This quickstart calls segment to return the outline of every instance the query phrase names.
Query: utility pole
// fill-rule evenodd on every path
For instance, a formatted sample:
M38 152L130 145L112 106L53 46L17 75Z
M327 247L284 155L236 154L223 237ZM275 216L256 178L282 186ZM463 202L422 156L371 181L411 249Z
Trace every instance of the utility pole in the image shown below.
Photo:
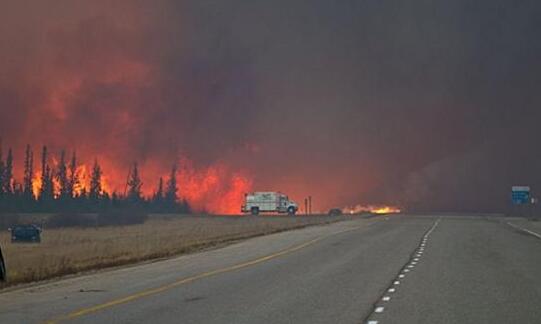
M308 215L308 200L306 197L304 200L305 209L303 210L305 211L305 215Z
M310 216L312 213L312 196L310 196L308 197L309 211Z

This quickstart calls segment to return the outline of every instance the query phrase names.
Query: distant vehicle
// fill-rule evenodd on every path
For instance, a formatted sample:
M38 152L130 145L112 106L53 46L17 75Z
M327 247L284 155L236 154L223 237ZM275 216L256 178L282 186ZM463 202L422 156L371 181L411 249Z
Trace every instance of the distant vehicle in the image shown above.
M241 208L241 213L250 213L253 215L257 215L261 212L287 213L290 215L294 215L298 210L298 205L294 202L289 200L288 196L279 192L254 192L252 193L245 194L245 199L244 204Z
M328 213L329 216L339 216L343 214L342 210L338 208L332 208L334 209L330 209Z
M30 242L31 243L41 243L41 232L42 232L41 228L35 225L31 224L25 224L23 225L16 225L9 229L11 233L11 242L14 243Z

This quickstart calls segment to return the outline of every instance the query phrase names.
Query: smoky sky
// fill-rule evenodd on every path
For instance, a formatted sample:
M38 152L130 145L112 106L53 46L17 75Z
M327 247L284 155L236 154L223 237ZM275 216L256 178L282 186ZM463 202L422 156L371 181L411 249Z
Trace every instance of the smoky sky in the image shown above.
M508 207L510 186L517 184L541 191L540 119L541 53L541 5L536 1L397 1L377 0L355 1L240 1L61 1L4 1L0 15L0 132L5 146L17 147L20 152L26 143L51 145L54 149L78 147L90 157L108 158L119 168L135 160L165 168L181 154L202 165L220 161L253 176L254 189L285 191L299 201L311 194L318 209L360 204L399 204L411 210L442 211L503 211Z

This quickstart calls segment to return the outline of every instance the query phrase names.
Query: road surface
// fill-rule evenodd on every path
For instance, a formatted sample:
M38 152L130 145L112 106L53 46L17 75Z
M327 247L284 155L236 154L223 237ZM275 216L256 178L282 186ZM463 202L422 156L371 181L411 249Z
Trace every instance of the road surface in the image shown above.
M523 219L509 219L498 217L437 217L408 215L354 220L281 233L248 240L219 249L157 262L97 273L16 290L0 293L0 323L355 323L541 323L541 240L539 226Z

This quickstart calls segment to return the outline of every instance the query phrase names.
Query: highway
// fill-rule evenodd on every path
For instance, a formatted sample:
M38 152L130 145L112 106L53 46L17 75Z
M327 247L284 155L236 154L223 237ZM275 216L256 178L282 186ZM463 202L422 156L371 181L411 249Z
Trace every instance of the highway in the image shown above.
M161 261L65 279L0 293L0 323L314 323L541 323L541 240L539 223L517 218L470 216L415 216L403 215L346 221L323 226L317 226L255 238L221 248Z

